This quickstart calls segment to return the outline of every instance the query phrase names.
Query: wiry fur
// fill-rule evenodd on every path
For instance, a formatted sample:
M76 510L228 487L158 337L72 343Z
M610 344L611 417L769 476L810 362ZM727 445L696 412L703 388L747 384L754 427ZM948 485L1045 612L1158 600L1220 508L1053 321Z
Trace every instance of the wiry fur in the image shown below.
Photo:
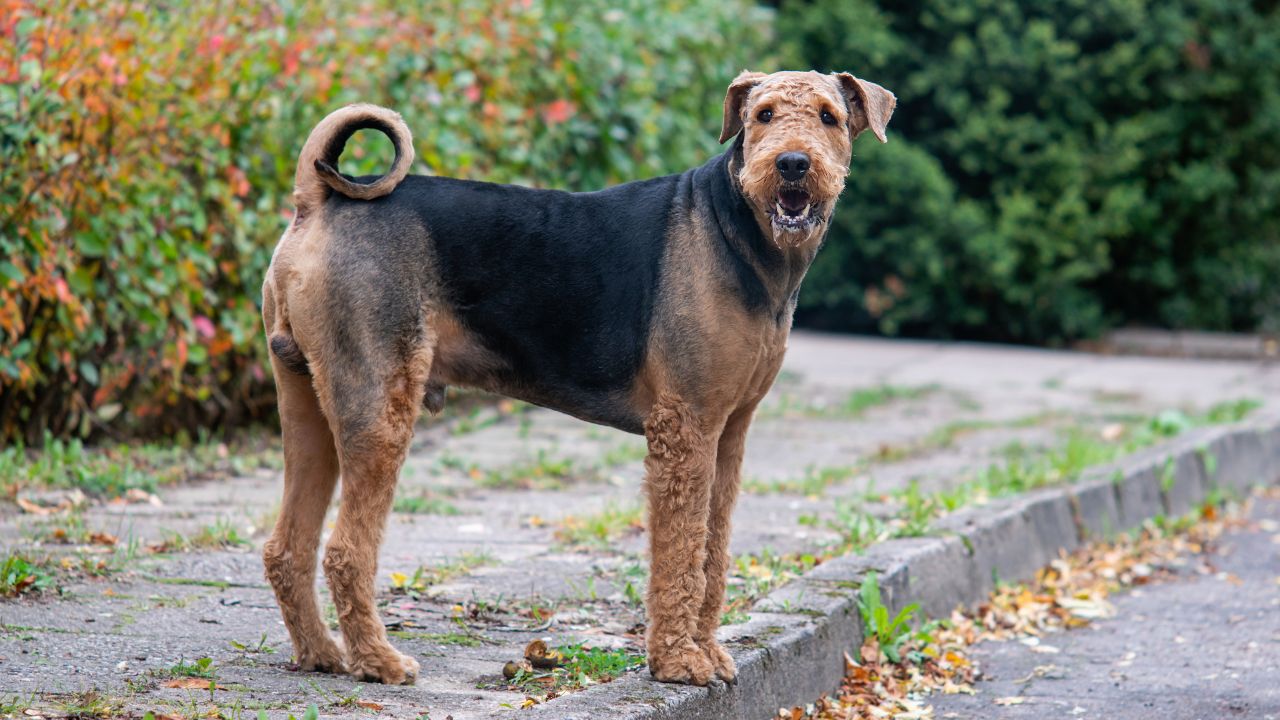
M826 226L849 171L852 141L862 132L869 129L884 143L884 129L896 102L892 94L877 85L856 79L846 73L827 75L811 72L787 72L770 75L743 73L732 83L727 101L722 135L743 131L743 164L738 174L743 192L761 208L769 208L786 184L774 165L776 157L785 152L803 152L810 158L811 166L802 183L795 184L812 196L818 220L808 231L775 232L774 242L798 247L825 235ZM831 112L838 124L825 126L819 119L821 111ZM773 117L766 123L758 119L760 111L768 109Z
M735 139L727 153L685 173L590 193L574 194L406 175L413 156L409 131L394 112L371 106L344 107L320 123L304 145L295 183L298 213L277 248L263 288L264 322L273 356L285 445L285 499L275 528L263 551L266 570L303 669L350 673L359 678L390 683L413 682L419 665L390 646L373 598L378 549L419 408L441 409L447 384L482 387L645 436L651 563L647 639L650 670L658 680L700 684L736 678L733 660L715 639L724 598L730 525L749 422L781 366L801 280L819 247L848 167L853 138L868 128L881 139L894 103L891 93L851 76L810 73L742 74L727 91L722 140ZM397 149L393 169L380 178L352 179L335 170L343 143L360 127L385 131ZM321 526L340 474L342 479L341 511L322 560L344 640L341 646L331 638L316 606L314 576ZM778 193L802 190L821 218L804 232L782 231L769 214ZM781 180L775 163L782 152L805 152L811 164L803 179ZM823 109L839 117L837 127L819 121ZM775 114L768 124L755 119L766 104Z

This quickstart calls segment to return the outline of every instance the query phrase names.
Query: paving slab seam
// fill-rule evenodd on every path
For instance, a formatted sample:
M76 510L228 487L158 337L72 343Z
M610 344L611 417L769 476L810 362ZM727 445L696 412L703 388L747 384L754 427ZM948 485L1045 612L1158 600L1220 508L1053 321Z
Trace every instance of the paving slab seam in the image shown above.
M957 512L938 521L936 536L888 540L859 553L829 560L755 603L750 626L762 625L771 632L727 645L740 670L737 683L703 688L660 684L641 672L524 711L521 716L562 720L768 720L778 709L807 703L838 688L844 672L843 653L861 647L864 632L856 604L857 587L868 572L875 571L891 615L910 603L919 603L926 616L944 617L956 607L981 601L998 582L1025 580L1058 555L1091 540L1134 529L1153 517L1181 515L1213 495L1244 496L1253 486L1280 483L1280 414L1268 413L1234 425L1194 429L1170 441L1085 473L1077 483L1033 492Z

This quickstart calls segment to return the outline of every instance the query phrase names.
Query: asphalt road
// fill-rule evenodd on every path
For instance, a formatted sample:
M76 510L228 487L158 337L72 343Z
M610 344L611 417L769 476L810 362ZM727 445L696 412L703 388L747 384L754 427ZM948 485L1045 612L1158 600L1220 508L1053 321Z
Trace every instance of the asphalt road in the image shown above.
M1202 563L1195 563L1176 581L1147 586L1114 598L1117 616L1088 628L1047 636L1039 649L1015 641L983 643L973 651L987 679L977 684L978 695L931 697L936 718L1003 720L1051 719L1102 720L1280 720L1280 500L1264 500L1254 505L1252 526L1225 534Z

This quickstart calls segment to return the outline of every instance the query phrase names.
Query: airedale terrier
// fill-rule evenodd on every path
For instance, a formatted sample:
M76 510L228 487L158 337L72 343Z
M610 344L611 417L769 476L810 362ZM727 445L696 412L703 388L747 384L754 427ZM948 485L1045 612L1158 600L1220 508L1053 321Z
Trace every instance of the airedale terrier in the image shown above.
M264 548L264 564L303 669L342 672L383 683L412 683L420 665L390 646L373 598L378 553L399 472L421 407L439 411L448 384L489 390L644 436L651 570L647 599L649 668L657 680L699 684L735 678L735 663L715 638L724 599L730 527L748 425L782 363L801 281L821 244L848 171L854 138L869 129L881 142L896 100L890 91L846 73L743 73L727 88L720 141L735 140L726 152L687 172L587 193L571 193L408 174L414 155L409 130L396 112L367 104L342 108L321 121L306 141L296 173L296 215L277 247L263 288L263 314L278 391L285 452L284 501L274 532ZM359 129L379 129L394 143L395 160L384 176L357 179L339 173L336 165L347 140ZM323 560L346 649L335 643L318 611L313 577L323 518L341 473L341 509Z

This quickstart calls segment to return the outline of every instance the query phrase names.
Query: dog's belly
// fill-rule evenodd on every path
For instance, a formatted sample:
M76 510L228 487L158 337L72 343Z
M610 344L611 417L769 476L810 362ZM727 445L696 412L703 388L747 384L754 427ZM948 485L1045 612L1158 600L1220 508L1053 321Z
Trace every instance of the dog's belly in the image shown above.
M567 373L552 368L540 373L535 368L543 364L567 359L556 356L558 348L541 348L547 353L534 357L497 351L492 348L508 347L505 340L481 337L450 318L442 322L427 392L432 393L447 385L474 388L507 396L571 415L590 422L611 426L632 433L643 433L643 414L633 401L634 373L610 376L599 371L599 367L614 367L625 371L631 364L628 357L597 358L599 364L594 372ZM538 335L521 337L515 347L525 350L538 348Z

